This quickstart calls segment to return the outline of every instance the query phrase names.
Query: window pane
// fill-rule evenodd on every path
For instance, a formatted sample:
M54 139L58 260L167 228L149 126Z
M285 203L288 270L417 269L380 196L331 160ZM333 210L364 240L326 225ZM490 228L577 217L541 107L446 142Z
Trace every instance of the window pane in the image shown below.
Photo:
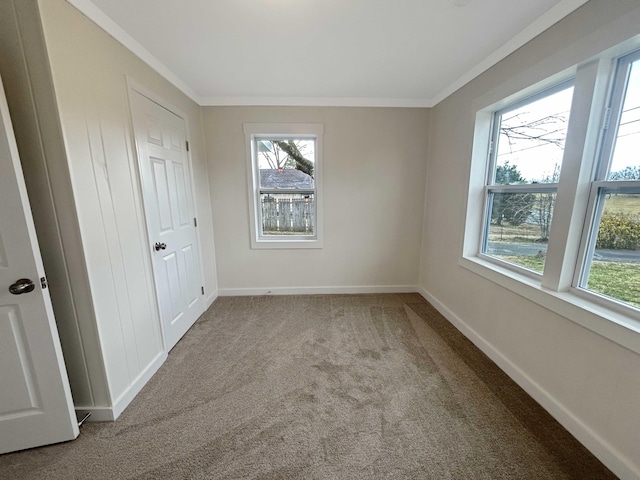
M554 183L558 181L563 155L573 91L573 87L570 87L504 113L500 117L496 153L495 184Z
M543 272L556 195L555 193L492 193L490 199L491 205L489 217L490 222L487 230L484 253L525 268L541 273Z
M622 108L620 123L617 127L617 132L613 149L612 161L608 180L640 180L640 60L632 63L625 96Z
M313 236L315 233L315 215L314 194L261 194L260 196L262 227L262 233L264 236L275 235L286 235Z
M604 193L604 205L599 226L595 249L588 275L586 288L640 308L640 194L626 194Z
M314 181L315 153L315 141L311 139L276 139L260 138L255 140L260 172L260 187L266 189L294 189L313 190L315 186Z

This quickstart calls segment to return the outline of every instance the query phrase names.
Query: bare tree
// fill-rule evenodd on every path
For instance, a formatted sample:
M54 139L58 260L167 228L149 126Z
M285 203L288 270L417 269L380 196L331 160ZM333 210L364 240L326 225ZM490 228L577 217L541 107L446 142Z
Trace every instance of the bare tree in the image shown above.
M522 118L529 112L521 112L507 117L503 117L500 126L500 133L506 137L509 143L510 152L513 153L527 149L537 147L543 144L553 144L563 150L566 137L566 133L568 118L567 114L561 113L549 115L533 121L529 121ZM517 150L513 150L514 145L524 140L531 142L528 146Z
M544 242L548 241L552 219L555 200L555 193L539 193L537 196L537 200L535 205L536 217L537 222L540 228L540 240ZM543 178L542 183L558 183L560 172L560 166L556 163L552 173Z
M622 170L613 172L609 175L610 180L640 180L640 166L627 166Z
M303 153L304 147L302 143L294 140L261 140L259 146L259 152L267 162L272 169L282 170L286 168L294 168L303 172L313 177L314 169L314 163L306 158Z
M260 140L258 146L259 152L267 162L269 166L273 169L281 170L285 168L288 157L286 154L284 154L280 148L277 148L275 141L267 140Z
M304 157L295 141L289 140L287 141L277 141L276 143L280 149L286 153L288 157L295 162L295 168L313 177L314 171L314 164Z

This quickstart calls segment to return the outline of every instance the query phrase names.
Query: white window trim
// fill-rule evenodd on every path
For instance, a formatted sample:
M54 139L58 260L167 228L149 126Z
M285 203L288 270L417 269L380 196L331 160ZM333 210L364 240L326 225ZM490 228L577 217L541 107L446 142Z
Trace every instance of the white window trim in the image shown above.
M584 236L592 225L584 220L585 212L591 213L590 193L596 185L592 180L598 161L601 136L602 119L601 115L610 97L612 76L615 66L614 60L626 51L638 47L639 39L635 38L602 54L597 58L557 74L517 94L478 111L475 125L467 206L459 265L480 276L509 290L634 352L640 353L640 313L623 303L584 289L577 288L576 264L583 265L586 247ZM489 150L494 112L552 86L575 77L574 102L586 114L580 115L580 120L570 119L573 124L567 139L560 179L572 178L558 185L555 216L571 221L555 222L551 234L543 276L481 253L486 211L485 211L488 171L490 164ZM564 210L558 213L558 206Z
M322 186L323 140L324 128L323 124L303 124L299 123L285 124L275 124L245 123L243 127L245 138L246 158L248 186L248 196L250 220L250 237L252 249L318 249L323 248L323 199ZM254 146L254 138L263 136L282 137L294 136L315 138L315 162L314 171L315 193L314 201L316 210L315 227L315 233L313 237L277 236L270 238L259 235L260 229L259 204L260 200L259 171L255 163Z

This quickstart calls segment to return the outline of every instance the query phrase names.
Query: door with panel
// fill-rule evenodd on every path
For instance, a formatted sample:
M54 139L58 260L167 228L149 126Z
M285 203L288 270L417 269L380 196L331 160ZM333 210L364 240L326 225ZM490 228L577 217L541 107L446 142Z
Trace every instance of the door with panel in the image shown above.
M167 351L174 346L203 312L204 305L192 187L191 171L187 143L186 120L132 88L130 92L131 106L149 242L152 259L156 291Z
M48 290L23 176L4 91L0 79L0 454L75 439L79 432L65 366Z

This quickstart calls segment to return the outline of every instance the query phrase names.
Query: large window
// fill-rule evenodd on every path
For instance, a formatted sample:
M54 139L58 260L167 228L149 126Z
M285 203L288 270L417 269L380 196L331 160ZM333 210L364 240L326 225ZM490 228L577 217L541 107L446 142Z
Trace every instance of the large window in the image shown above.
M584 266L578 274L578 287L640 308L640 51L619 59L610 102L606 109L603 128L604 134L596 176L591 188L591 203L588 216L594 220L586 237L587 245Z
M250 177L249 182L251 218L251 239L253 248L320 248L322 222L320 204L321 159L322 143L322 125L279 124L275 125L253 124L246 124L244 128L247 141Z
M597 60L576 67L523 93L497 103L499 107L478 112L464 247L464 265L482 274L484 268L503 275L501 283L519 293L528 292L510 281L518 281L542 293L526 295L546 306L546 300L560 299L574 305L586 306L593 311L612 312L610 319L623 314L636 329L640 324L640 50L616 58L606 52ZM477 184L475 175L486 171L483 185ZM498 279L493 273L488 278Z
M573 91L572 84L566 83L494 113L492 140L490 146L490 164L487 187L488 212L482 252L538 273L542 274L553 216L558 181L562 162Z

